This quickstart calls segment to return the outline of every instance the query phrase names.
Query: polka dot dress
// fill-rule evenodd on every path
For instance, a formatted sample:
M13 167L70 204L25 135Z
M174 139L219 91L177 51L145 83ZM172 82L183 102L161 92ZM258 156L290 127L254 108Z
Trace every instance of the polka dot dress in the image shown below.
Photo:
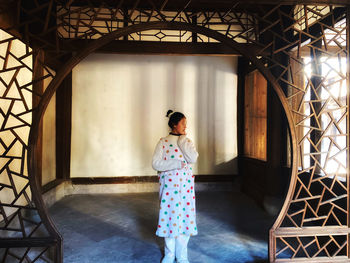
M184 168L161 172L158 174L159 178L159 190L160 206L158 226L157 228L156 235L162 237L176 237L181 234L189 236L197 235L195 201L194 178L191 166L186 161L180 149L177 144L177 136L170 136L161 139L163 150L163 159L177 159L182 161L186 164Z

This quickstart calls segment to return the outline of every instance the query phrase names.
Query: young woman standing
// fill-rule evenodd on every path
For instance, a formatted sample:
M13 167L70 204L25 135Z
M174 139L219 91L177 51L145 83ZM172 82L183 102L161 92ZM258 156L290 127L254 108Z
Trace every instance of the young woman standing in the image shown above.
M161 138L157 145L153 155L152 166L158 173L160 187L159 190L160 206L158 226L156 233L157 236L164 237L165 241L165 255L161 263L173 263L175 259L179 263L189 263L187 253L187 246L190 236L197 235L195 200L194 179L191 165L197 161L198 154L192 141L186 137L186 126L187 122L186 117L181 113L170 110L166 113L169 120L168 124L171 130L168 136Z

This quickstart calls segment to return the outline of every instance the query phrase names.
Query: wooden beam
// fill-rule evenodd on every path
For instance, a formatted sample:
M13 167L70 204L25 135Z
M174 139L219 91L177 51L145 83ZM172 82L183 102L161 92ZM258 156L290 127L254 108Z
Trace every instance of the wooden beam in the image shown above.
M52 237L34 237L30 238L4 238L0 239L0 247L4 248L25 247L41 247L43 248L53 246L57 244L58 240Z
M18 20L18 10L17 1L11 0L6 1L2 0L0 0L0 25L1 29L6 29L7 32L9 32L15 36L21 39L21 35L16 28Z
M52 181L44 185L43 184L42 190L42 194L46 193L47 192L65 182L65 180L60 179L56 179Z
M70 176L70 164L71 142L71 130L72 122L71 118L72 110L72 71L64 80L56 92L56 179L68 179Z
M220 0L216 1L208 0L194 0L187 6L186 10L201 11L206 11L211 10L220 11L231 8L233 5L238 4L243 7L250 9L254 9L256 5L295 5L299 4L312 5L348 5L348 0L262 0L264 1L256 0ZM188 1L167 1L165 6L162 7L164 0L153 0L153 5L163 10L182 10ZM149 1L140 1L138 8L148 9L152 10L152 6ZM132 8L136 0L124 0L122 7L125 8ZM75 0L71 6L86 6L86 0ZM115 0L104 0L105 6L115 7ZM97 0L90 0L91 5L98 7L101 5L101 1Z
M319 227L321 226L303 227L298 228L290 227L282 227L275 231L276 238L280 236L283 237L304 236L326 236L333 235L331 236L340 235L345 235L350 234L350 229L346 226L340 226L336 225L338 226L329 226Z
M348 257L346 256L336 256L338 257L331 258L331 262L329 257L325 257L307 258L308 259L302 258L284 259L277 259L273 262L278 263L306 263L304 262L311 263L330 263L328 262L337 263L341 263L348 262Z
M109 43L94 52L99 53L131 54L149 54L194 55L240 55L239 53L226 45L219 43L189 43L167 42L139 41L120 41L116 40ZM62 49L79 51L84 47L89 45L96 40L62 40ZM238 45L252 53L258 53L256 52L262 48L254 44L247 44L243 43Z
M158 182L158 176L123 176L121 177L86 177L88 178L83 177L71 178L72 185L73 184L116 184L139 183L143 183ZM232 182L238 175L196 175L195 178L196 182Z
M35 150L37 158L37 162L35 164L37 168L37 171L36 178L40 187L42 184L42 151L43 129L43 123L41 119L38 134L38 144ZM44 70L42 64L41 64L44 60L44 52L40 49L33 57L33 79L40 79L44 74ZM39 104L41 98L34 94L40 94L40 95L44 93L44 85L43 87L44 82L42 81L38 81L33 84L33 95L32 100L33 108L36 108ZM33 115L37 114L37 111L33 111Z

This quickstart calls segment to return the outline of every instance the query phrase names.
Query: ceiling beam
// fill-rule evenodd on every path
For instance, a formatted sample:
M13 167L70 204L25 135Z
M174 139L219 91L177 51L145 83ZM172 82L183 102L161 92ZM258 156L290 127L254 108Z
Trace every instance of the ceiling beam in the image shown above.
M234 50L221 43L198 43L186 42L182 43L174 42L164 42L142 41L126 41L116 40L104 46L96 51L97 53L134 54L152 54L175 55L230 55L232 56L241 54ZM83 49L81 48L96 40L61 40L61 45L62 50L68 49L66 50L77 51ZM255 53L261 48L254 44L249 44L241 43L242 47L250 50Z
M296 5L300 4L315 5L346 5L350 2L347 0L215 0L217 1L209 0L192 0L188 5L188 0L168 0L164 6L164 0L152 0L152 6L149 1L140 1L137 6L137 8L148 9L152 10L154 7L158 8L162 8L165 10L182 10L185 6L187 11L208 11L210 10L215 11L224 10L228 10L234 6L238 6L238 8L243 8L249 10L254 10L256 5ZM96 0L90 0L89 3L93 6L100 7L102 2L106 6L112 7L116 7L120 0L102 0L104 1ZM85 0L70 0L68 5L75 6L88 6L87 1ZM137 0L123 0L122 8L127 8L132 9L136 1ZM60 0L55 0L59 3L65 3Z

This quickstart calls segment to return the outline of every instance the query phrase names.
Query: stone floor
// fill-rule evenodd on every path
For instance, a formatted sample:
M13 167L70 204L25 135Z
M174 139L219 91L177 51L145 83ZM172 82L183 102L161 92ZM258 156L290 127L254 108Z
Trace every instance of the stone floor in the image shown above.
M159 263L162 257L163 245L163 239L155 236L158 213L158 193L139 193L135 194L83 195L67 196L50 208L50 213L64 239L64 263L89 263L134 262ZM268 262L267 258L268 248L268 231L275 220L258 207L251 199L239 192L211 192L197 192L197 222L199 234L191 238L189 244L189 258L191 263L245 262L256 263Z

